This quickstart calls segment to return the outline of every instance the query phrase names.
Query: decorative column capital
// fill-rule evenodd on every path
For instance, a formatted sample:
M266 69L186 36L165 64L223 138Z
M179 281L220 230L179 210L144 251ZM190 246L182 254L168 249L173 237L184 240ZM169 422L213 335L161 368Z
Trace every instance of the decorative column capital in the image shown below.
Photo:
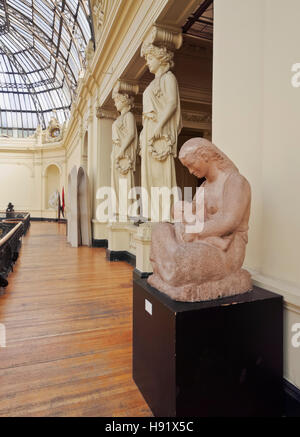
M150 29L146 35L142 45L141 54L144 58L144 56L146 49L149 45L153 45L159 47L164 47L169 50L172 51L179 49L182 46L183 38L181 29L167 26L162 26L155 23Z
M116 112L116 111L105 109L104 109L101 107L97 107L96 110L96 117L99 119L107 119L116 120L116 119L118 116Z
M125 81L121 79L118 79L115 84L113 88L112 95L113 96L117 94L126 94L129 96L133 96L137 95L139 91L139 87L138 84L131 82Z

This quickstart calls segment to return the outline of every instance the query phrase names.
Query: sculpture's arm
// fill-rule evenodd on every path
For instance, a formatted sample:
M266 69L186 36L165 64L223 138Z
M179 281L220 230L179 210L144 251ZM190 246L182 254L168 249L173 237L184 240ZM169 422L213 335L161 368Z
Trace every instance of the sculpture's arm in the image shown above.
M177 107L178 94L177 89L177 84L175 76L172 74L167 74L164 80L164 108L162 112L158 116L157 125L154 132L153 136L154 140L159 138L162 130L165 125L175 112Z
M224 189L223 210L214 215L210 218L205 220L203 229L199 234L187 233L182 237L186 241L202 240L208 237L222 237L230 234L234 232L240 224L250 203L251 197L251 192L249 184L245 178L238 173L230 176L230 178L226 181Z
M142 154L142 145L144 140L143 136L144 138L144 130L142 129L139 135L138 144L138 150L139 150L138 152L141 157Z
M126 127L128 132L128 136L124 137L122 142L119 155L120 157L124 156L125 153L127 149L131 144L133 141L135 137L136 132L135 125L135 120L134 115L130 112L128 112L125 117L126 117Z

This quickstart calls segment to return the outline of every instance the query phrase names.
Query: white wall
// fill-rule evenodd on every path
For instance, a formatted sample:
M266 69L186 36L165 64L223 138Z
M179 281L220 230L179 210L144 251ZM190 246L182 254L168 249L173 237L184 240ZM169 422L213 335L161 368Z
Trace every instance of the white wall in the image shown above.
M300 203L299 199L300 177L300 88L296 89L291 86L291 66L300 60L299 46L300 36L299 20L300 16L300 0L288 0L285 8L280 0L266 0L264 67L264 112L263 149L263 165L262 169L263 181L264 213L263 217L262 268L264 274L274 276L287 281L292 281L300 287Z
M261 265L262 215L262 166L261 162L262 144L263 84L263 0L255 0L247 1L231 0L223 2L217 0L215 6L214 54L213 63L213 140L215 144L231 157L238 166L242 174L246 176L251 184L252 192L252 207L250 224L249 241L246 258L246 263L255 269L259 269ZM252 7L248 6L252 3Z
M34 178L30 168L21 164L19 165L11 163L2 163L0 160L0 210L5 210L9 202L12 202L15 207L15 210L26 210L30 208L34 202Z
M45 218L55 218L58 212L48 208L49 192L51 193L57 189L60 191L65 184L66 174L66 167L65 150L61 144L55 144L45 145L38 147L34 139L30 138L21 140L12 138L8 139L4 138L0 138L0 210L5 210L7 206L8 202L12 202L16 210L29 211L32 217ZM56 182L50 178L47 169L52 168L58 169L54 171L59 173L59 180ZM57 175L53 178L58 179Z
M70 153L67 157L67 175L69 175L73 167L76 166L77 168L78 169L81 163L81 149L79 141L75 144L74 148L71 149Z
M255 282L262 287L276 291L283 295L286 303L285 322L285 376L300 388L300 348L296 349L291 346L291 319L295 323L300 321L300 265L299 261L300 233L300 206L299 197L300 175L299 167L300 161L300 88L296 89L291 86L291 66L300 61L299 43L300 37L299 19L300 15L300 2L296 0L288 0L285 8L280 0L215 0L214 65L213 92L213 142L230 156L252 185L252 206L248 246L245 264L252 271Z

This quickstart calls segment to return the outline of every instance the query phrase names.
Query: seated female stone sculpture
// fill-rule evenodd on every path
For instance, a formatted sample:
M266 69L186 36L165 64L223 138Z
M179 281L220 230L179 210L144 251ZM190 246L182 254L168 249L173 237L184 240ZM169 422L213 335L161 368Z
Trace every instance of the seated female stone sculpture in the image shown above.
M161 223L155 226L152 233L152 242L150 259L153 267L153 274L148 279L149 284L178 301L195 301L208 300L243 293L252 289L250 274L241 268L244 260L248 234L248 222L250 213L251 191L249 183L239 172L237 168L225 154L209 141L201 138L195 138L186 142L180 150L179 159L189 170L193 174L199 178L205 177L204 187L204 220L202 220L202 231L195 233L190 232L186 222L182 221L174 224L168 223ZM184 206L185 202L178 202L175 207L175 216ZM198 198L193 199L193 210L199 211Z

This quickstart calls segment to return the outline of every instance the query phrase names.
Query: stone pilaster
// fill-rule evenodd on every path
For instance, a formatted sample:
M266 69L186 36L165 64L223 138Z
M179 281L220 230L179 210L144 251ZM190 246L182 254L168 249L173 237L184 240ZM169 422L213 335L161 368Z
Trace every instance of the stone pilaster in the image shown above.
M136 250L136 268L139 272L144 273L150 273L153 271L150 259L151 240L152 230L153 224L149 223L144 223L138 226L138 230L135 236Z
M104 187L110 187L110 165L112 145L112 125L117 116L117 112L110 109L111 108L96 107L96 120L94 132L94 144L92 161L92 167L94 176L93 191L93 207L92 211L93 219L92 221L93 225L93 238L99 240L108 239L107 223L98 222L96 216L96 212L99 202L96 198L96 195L99 188Z

